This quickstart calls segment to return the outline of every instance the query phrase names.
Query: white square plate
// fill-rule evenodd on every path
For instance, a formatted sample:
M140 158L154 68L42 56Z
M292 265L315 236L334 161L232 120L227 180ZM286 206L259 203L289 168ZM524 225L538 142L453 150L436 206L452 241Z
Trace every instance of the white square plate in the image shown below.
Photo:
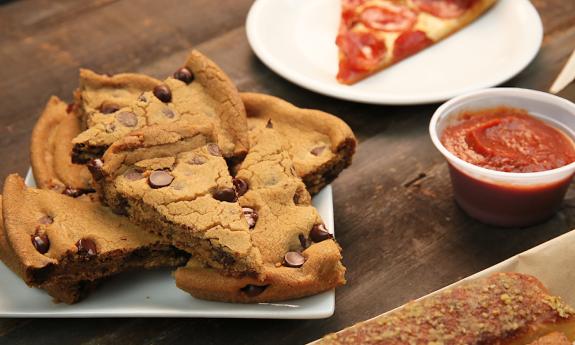
M333 314L335 305L335 291L331 291L305 298L279 303L239 304L213 302L196 299L177 288L169 269L121 274L104 283L85 300L73 305L57 304L53 303L51 297L41 290L27 287L25 283L5 266L0 263L0 317L196 317L302 319L326 318ZM333 207L331 186L328 186L313 198L313 204L318 210L326 225L333 230ZM36 186L30 170L26 177L26 185Z

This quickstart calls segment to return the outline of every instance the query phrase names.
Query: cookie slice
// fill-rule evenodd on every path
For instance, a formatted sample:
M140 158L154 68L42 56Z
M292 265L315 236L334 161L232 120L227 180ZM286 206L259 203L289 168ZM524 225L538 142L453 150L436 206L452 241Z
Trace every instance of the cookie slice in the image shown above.
M86 167L73 164L71 160L72 140L80 131L80 122L75 114L67 111L68 105L57 97L52 95L45 107L33 130L31 140L30 159L35 180L39 188L50 189L60 192L66 191L75 195L91 191L91 176Z
M76 162L85 162L90 158L95 158L101 155L107 147L132 131L148 126L174 123L185 124L211 124L216 132L217 142L225 158L240 158L244 156L249 145L245 110L235 86L218 66L202 54L194 50L189 57L184 66L175 72L173 77L168 78L161 84L156 86L150 91L142 93L135 102L123 105L117 104L110 108L107 104L99 104L99 111L93 112L87 122L88 129L74 139L74 158ZM105 89L98 92L108 94L109 90Z
M311 194L315 194L337 177L341 171L350 165L356 146L356 140L352 131L344 121L330 114L316 110L299 108L281 99L268 95L253 93L242 93L241 97L247 110L249 133L255 133L263 127L270 126L286 139L288 151L291 155L296 172L302 179Z
M0 236L0 257L4 263L24 280L28 285L44 289L57 301L71 304L80 300L103 279L112 275L132 269L151 268L166 266L173 267L184 263L190 258L188 254L180 251L162 241L159 237L142 231L123 217L115 215L107 208L96 202L74 199L49 190L27 188L21 178L15 174L7 177L4 185L2 211L4 228Z
M170 125L148 127L140 131L135 131L112 145L103 157L103 163L97 161L92 171L101 191L103 201L118 213L127 215L132 221L172 242L177 247L187 251L203 263L235 276L247 275L259 276L261 269L261 258L259 252L252 245L250 232L237 198L232 179L218 145L213 142L215 138L209 126L184 127L175 123Z
M94 117L98 114L111 114L124 107L130 105L144 92L153 90L157 86L161 84L161 81L143 74L131 73L123 73L112 75L102 75L88 69L80 69L79 83L79 87L75 92L75 106L84 126L91 127L96 121Z
M301 180L296 175L288 152L281 136L273 129L264 127L255 133L251 148L236 177L236 184L240 197L239 201L250 228L252 241L261 253L264 264L265 280L260 280L249 277L236 278L222 275L216 270L192 260L184 267L178 269L175 274L177 286L195 297L211 300L247 303L280 301L312 295L334 288L345 283L345 269L341 262L340 248L324 225L317 211L311 204L311 198Z
M131 106L144 92L152 90L162 82L146 75L131 73L124 73L113 75L101 75L87 69L80 69L79 87L75 92L75 110L80 118L83 128L90 132L84 135L82 140L74 142L72 157L75 163L85 163L91 159L100 157L109 145L103 138L108 133L113 133L116 125L115 116L119 110Z

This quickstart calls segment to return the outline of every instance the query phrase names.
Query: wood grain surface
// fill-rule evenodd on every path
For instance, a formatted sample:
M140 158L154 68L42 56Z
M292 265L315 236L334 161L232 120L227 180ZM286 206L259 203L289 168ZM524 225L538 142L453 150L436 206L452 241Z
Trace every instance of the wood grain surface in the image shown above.
M244 28L245 18L252 1L248 0L120 0L31 0L0 2L0 179L15 171L24 175L29 166L28 155L30 133L40 111L51 94L70 101L72 90L76 87L79 67L86 67L102 72L136 71L163 78L181 64L191 47L198 48L220 64L242 91L264 92L284 98L300 106L321 109L338 115L350 125L361 142L353 164L334 184L335 220L339 242L343 248L348 284L337 290L336 312L331 318L319 320L147 319L0 319L0 344L302 344L405 303L575 228L575 189L571 188L561 209L554 217L541 225L518 229L500 229L484 225L469 218L454 203L446 165L428 137L427 126L437 104L422 106L373 106L341 101L315 94L281 79L259 61L248 45ZM543 18L545 37L541 51L529 67L504 85L547 90L575 46L575 0L532 0ZM559 95L575 102L575 85L571 85Z

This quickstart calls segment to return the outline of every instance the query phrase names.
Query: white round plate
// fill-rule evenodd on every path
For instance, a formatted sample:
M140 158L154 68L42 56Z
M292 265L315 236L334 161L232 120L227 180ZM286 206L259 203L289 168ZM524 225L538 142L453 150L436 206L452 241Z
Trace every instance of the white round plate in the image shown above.
M256 0L248 14L246 26L248 40L256 55L270 68L283 77L305 88L333 97L360 102L380 104L417 104L443 101L466 92L497 85L509 79L525 68L538 52L542 41L543 31L541 20L536 10L528 0L499 0L492 9L465 28L435 45L395 65L351 86L338 83L335 78L338 62L335 41L339 23L340 9L340 0Z

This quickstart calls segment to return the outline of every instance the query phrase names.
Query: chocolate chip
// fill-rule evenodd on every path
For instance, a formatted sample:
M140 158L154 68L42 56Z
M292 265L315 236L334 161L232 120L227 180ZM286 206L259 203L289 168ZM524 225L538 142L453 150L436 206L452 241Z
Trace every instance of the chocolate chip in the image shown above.
M76 252L80 255L85 256L92 256L97 254L97 249L96 244L93 240L89 239L80 239L76 244L77 249L79 250Z
M167 107L162 109L162 114L166 117L172 119L170 118L174 118L175 114L170 108Z
M314 148L310 151L313 155L317 156L321 155L321 154L325 149L327 147L323 146L319 146Z
M36 235L32 235L32 243L35 248L40 254L44 254L48 251L50 246L50 242L47 235L45 234L39 235L41 234L34 234Z
M222 188L215 190L213 193L213 198L220 201L231 202L235 202L237 199L235 190L231 188Z
M100 105L100 112L104 114L110 114L115 112L119 110L120 108L120 106L118 104L110 102L105 102Z
M272 119L268 119L268 121L266 125L266 128L273 128L273 124L271 120Z
M214 143L208 143L207 145L207 149L210 154L214 156L221 156L221 154L220 149L218 145Z
M249 226L249 230L254 228L256 224L258 219L258 215L256 211L253 209L249 207L242 207L243 214L246 219Z
M147 99L144 93L143 92L139 95L138 100L138 101L145 102L147 102Z
M196 165L201 165L207 162L206 158L199 156L195 156L189 160L188 161L189 164Z
M161 101L165 103L169 103L172 99L172 96L171 91L167 85L157 85L153 90L153 94Z
M183 67L174 72L173 77L187 84L191 83L194 79L194 75L193 74L188 68L184 67Z
M123 125L127 127L134 127L138 124L138 120L137 116L133 112L123 111L116 115L116 119Z
M308 248L308 242L304 234L302 233L301 232L298 236L298 238L302 247L304 250Z
M269 285L261 286L249 284L239 290L241 291L249 297L255 297L261 294L268 286Z
M309 234L310 238L313 242L321 242L328 239L333 238L333 235L329 233L324 224L317 224L315 225L314 225Z
M93 159L87 163L88 170L89 170L96 181L100 180L104 177L103 172L103 161L100 159Z
M238 196L240 196L244 195L247 191L249 187L247 182L239 178L233 178L233 180L232 181L235 188Z
M41 224L48 225L53 223L53 218L51 216L45 215L44 215L37 221Z
M134 169L128 169L123 175L125 178L131 181L135 181L143 178L144 177L142 173L141 172Z
M148 183L153 189L164 187L170 185L174 179L174 177L169 172L161 170L156 170L151 173L148 178Z
M283 261L284 266L298 268L302 266L305 262L305 258L301 253L297 252L289 252L285 254L284 259L284 263Z

